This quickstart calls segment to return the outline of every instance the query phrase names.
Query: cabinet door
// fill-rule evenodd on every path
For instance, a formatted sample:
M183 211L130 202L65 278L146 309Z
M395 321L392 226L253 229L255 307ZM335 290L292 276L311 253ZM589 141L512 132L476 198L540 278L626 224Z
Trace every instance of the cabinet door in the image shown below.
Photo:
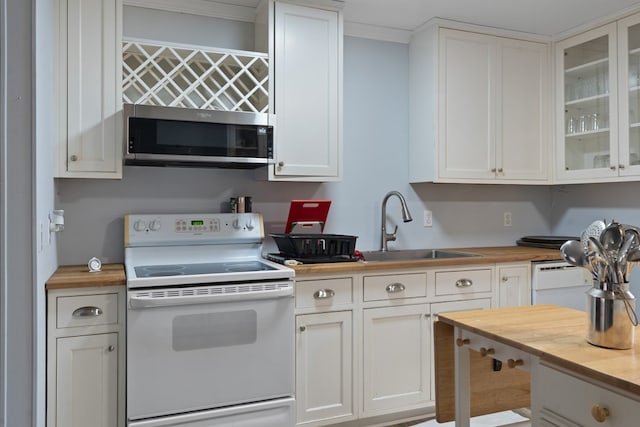
M431 358L429 306L425 304L404 306L364 309L363 314L363 395L364 402L363 415L368 416L419 407L428 403L430 398L430 362Z
M494 37L479 34L447 29L440 29L439 78L440 101L439 105L438 158L438 177L446 179L474 178L494 180L496 167L495 158L496 42Z
M306 177L327 180L340 178L341 171L342 107L341 91L342 83L342 24L340 12L320 9L285 3L275 2L275 92L274 109L277 119L277 125L275 129L274 166L274 177L302 178Z
M556 91L558 109L556 137L557 145L557 177L559 181L584 181L595 178L617 177L619 161L618 140L617 53L617 39L616 24L613 23L562 41L556 45Z
M121 56L122 0L59 0L59 93L60 105L57 177L70 177L122 178L122 135Z
M531 281L530 264L523 264L519 265L503 266L497 265L498 288L499 292L498 301L498 307L509 307L527 305L531 305Z
M296 316L296 392L297 422L301 423L331 419L333 421L355 418L353 403L352 310L327 313Z
M621 176L640 175L640 14L635 14L618 22L618 65L618 86L620 114L619 119L619 172Z
M58 338L56 354L57 358L56 418L56 426L61 427L83 427L87 426L106 427L112 427L118 425L118 354L116 350L118 346L118 333L113 333L103 334Z
M497 111L496 116L498 122L496 140L496 179L501 180L548 180L549 153L548 149L550 137L549 120L549 87L548 52L546 44L502 38L498 38L497 97Z

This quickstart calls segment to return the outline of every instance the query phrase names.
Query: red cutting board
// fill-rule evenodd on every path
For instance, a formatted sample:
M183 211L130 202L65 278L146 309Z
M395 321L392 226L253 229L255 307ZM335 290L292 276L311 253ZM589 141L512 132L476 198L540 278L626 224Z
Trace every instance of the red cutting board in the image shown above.
M290 204L290 209L285 229L285 233L290 233L293 223L315 222L319 222L323 229L327 217L331 202L330 200L292 200Z

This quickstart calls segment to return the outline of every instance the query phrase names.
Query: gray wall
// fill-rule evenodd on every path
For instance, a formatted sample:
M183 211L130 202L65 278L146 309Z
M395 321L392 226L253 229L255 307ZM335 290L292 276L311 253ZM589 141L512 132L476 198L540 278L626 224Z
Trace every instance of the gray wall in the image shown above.
M55 190L53 176L56 127L55 81L56 69L55 44L57 39L55 3L48 0L34 0L35 30L34 86L35 92L34 118L35 126L35 149L33 154L34 204L35 209L31 226L34 231L33 239L36 267L33 293L34 307L34 332L33 336L34 348L33 374L36 388L34 394L34 425L45 426L46 378L46 302L45 283L58 266L56 247L57 234L48 232L49 213L54 209Z
M556 186L552 188L552 206L551 217L553 225L552 232L559 235L578 236L592 222L597 219L603 219L607 222L614 220L621 223L640 226L640 201L637 196L640 192L640 182L627 182L625 183L612 183ZM640 269L635 269L630 277L631 289L636 298L640 297Z
M550 230L549 222L550 200L548 187L408 184L408 45L346 37L344 52L344 179L338 183L276 183L257 180L253 172L205 169L126 167L122 181L58 179L57 207L66 211L66 228L59 236L59 264L83 264L92 256L98 256L105 262L121 262L123 257L123 215L127 213L219 212L224 210L229 197L242 194L254 196L254 210L263 212L268 232L283 232L290 199L329 198L332 202L325 232L359 235L357 247L362 250L378 249L380 235L381 200L389 190L399 190L404 194L415 219L412 223L401 223L398 199L391 199L388 207L389 227L399 221L398 240L390 246L396 248L496 245L511 245L524 234L547 234ZM192 21L185 14L174 26L185 25L182 42L200 44L183 38L189 31L206 31L213 46L220 37L225 48L246 49L249 37L239 36L235 46L228 38L227 28L212 20L210 26L200 20ZM134 8L125 8L125 35L150 38L139 21L146 16ZM434 224L432 228L423 228L423 209L433 210ZM513 213L513 227L503 227L503 214L506 209ZM265 251L275 250L273 243L268 240ZM239 24L247 35L251 31L243 24ZM157 19L169 19L163 12Z
M44 425L43 379L38 379L44 371L43 347L42 314L37 314L38 297L44 293L44 282L39 279L37 271L36 232L36 193L34 131L34 83L35 67L33 58L35 2L0 0L0 226L0 426L27 426ZM49 173L49 185L53 181Z

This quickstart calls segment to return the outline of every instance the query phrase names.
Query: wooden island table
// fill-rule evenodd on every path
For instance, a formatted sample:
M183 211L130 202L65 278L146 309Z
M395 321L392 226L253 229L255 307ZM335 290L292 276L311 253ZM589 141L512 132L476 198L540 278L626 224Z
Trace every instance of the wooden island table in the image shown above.
M455 418L457 427L468 427L470 415L479 413L473 407L472 388L483 388L482 384L471 385L470 357L477 352L499 361L503 370L517 369L529 372L531 397L532 426L557 426L570 427L611 426L628 427L640 425L640 328L635 329L635 346L628 350L608 349L591 345L586 341L587 313L553 305L534 305L509 308L443 313L439 315L439 323L453 329L455 376Z

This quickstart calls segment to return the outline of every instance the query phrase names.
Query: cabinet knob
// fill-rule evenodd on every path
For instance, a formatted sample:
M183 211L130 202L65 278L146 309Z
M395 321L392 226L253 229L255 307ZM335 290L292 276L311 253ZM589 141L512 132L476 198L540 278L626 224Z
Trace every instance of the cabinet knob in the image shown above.
M610 169L615 171L617 168L615 165L611 165L610 168Z
M283 161L279 161L277 164L277 170L280 171L281 171L284 166L284 162Z
M503 173L503 168L498 168L497 172L499 173Z
M461 346L468 345L470 342L471 341L467 338L457 338L456 341L456 345L459 347L463 347Z
M69 158L70 161L74 162L78 160L78 159L77 155L71 155Z
M335 296L335 291L331 289L321 289L316 291L313 295L314 299L324 299L331 298Z
M610 413L608 408L600 405L598 404L594 404L591 411L593 417L596 421L601 423L604 422L609 415Z
M619 164L618 167L620 169L624 169L625 167L625 165L623 164Z
M495 349L482 347L481 349L480 347L480 353L482 357L486 357L487 355L491 355L495 354Z
M306 330L306 326L303 325L299 327L299 329L302 333L303 332Z
M496 168L492 168L491 171L493 173L497 172L496 171Z
M501 282L506 282L508 281L508 277L506 276L502 276L501 280L503 281Z
M507 364L508 367L510 368L514 368L518 366L522 366L524 363L525 362L521 359L515 359L517 360L512 359L508 359Z
M404 291L406 288L404 287L406 286L401 283L393 283L386 286L388 287L385 288L388 293L396 293Z
M115 350L115 346L111 345L108 346L108 351L111 352L113 352Z

